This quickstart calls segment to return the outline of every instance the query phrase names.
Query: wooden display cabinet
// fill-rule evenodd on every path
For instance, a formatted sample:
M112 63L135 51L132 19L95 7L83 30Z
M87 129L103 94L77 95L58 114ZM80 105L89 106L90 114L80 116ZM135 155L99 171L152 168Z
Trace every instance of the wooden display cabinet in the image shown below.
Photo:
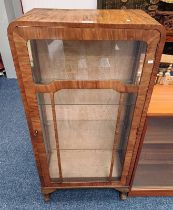
M149 108L147 114L146 125L144 128L143 137L140 144L140 148L138 151L138 157L136 161L136 165L133 174L134 175L130 195L133 196L173 196L173 85L156 85L153 92Z
M73 188L104 187L113 188L121 192L121 198L125 198L129 188L130 179L136 155L134 149L139 141L144 124L147 110L164 43L165 33L162 26L143 11L137 10L130 10L126 11L120 10L68 10L34 9L10 24L8 32L11 47L27 119L37 166L41 182L42 192L46 200L50 199L49 194L60 188Z

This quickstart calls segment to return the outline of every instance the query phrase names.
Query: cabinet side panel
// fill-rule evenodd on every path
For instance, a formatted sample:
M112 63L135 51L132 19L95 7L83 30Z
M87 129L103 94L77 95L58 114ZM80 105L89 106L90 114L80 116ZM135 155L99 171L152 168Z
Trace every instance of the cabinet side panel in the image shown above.
M31 140L33 147L35 157L41 182L42 186L46 186L46 183L50 182L49 181L49 174L48 174L46 169L47 157L46 155L44 143L42 141L42 130L40 125L40 121L39 117L37 104L36 99L35 89L33 85L33 83L30 64L29 62L29 58L26 41L16 33L14 31L13 35L15 51L15 55L17 58L17 62L16 68L17 66L17 71L19 74L19 81L21 81L23 85L21 86L23 92L24 90L23 98L24 96L23 100L26 110L26 114L28 122L28 125L30 129Z
M138 160L137 155L140 143L142 143L141 139L142 135L143 128L145 121L149 104L151 97L153 89L155 82L156 77L160 63L160 61L164 45L165 41L165 31L163 28L158 32L160 33L156 33L156 31L152 31L155 32L148 41L148 43L150 50L151 54L153 54L154 66L153 64L152 72L148 80L149 82L148 90L147 91L145 95L145 105L143 108L143 112L140 123L140 126L138 130L136 141L133 152L133 155L130 167L130 170L128 175L127 184L132 184L131 179L132 181L132 172L134 175L135 171L135 165L137 164ZM152 43L153 41L155 44L154 46ZM150 60L150 59L151 58L147 59ZM155 33L155 37L154 35Z

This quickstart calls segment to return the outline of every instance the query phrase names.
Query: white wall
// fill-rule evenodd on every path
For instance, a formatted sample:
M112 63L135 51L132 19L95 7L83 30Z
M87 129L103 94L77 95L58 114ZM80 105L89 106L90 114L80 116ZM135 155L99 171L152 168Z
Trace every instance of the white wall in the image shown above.
M11 0L12 2L15 15L15 17L18 17L22 15L23 14L22 11L21 1L19 0Z
M22 1L24 12L26 12L34 8L50 8L67 9L96 9L97 7L97 0L22 0Z
M16 78L15 68L14 66L10 48L8 39L7 34L7 28L10 22L14 19L22 14L20 0L0 0L0 51L4 65L7 75L8 78Z
M10 49L7 34L7 28L10 21L15 18L15 15L13 10L13 6L10 1L4 0L0 0L0 51L4 65L7 75L7 77L11 78L15 78L16 76L15 70L14 66Z
M16 75L14 66L11 53L7 36L7 28L9 23L14 19L22 14L20 0L0 0L0 51L6 71L8 79L9 78L16 78ZM49 8L70 9L96 9L97 7L97 0L24 0L22 1L23 5L24 12L26 12L32 9L33 8Z

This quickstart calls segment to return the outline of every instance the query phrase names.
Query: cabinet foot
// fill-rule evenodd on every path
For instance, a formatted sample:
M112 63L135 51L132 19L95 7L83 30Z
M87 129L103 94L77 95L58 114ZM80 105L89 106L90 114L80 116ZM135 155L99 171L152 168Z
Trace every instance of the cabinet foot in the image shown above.
M126 200L127 198L127 193L125 192L120 192L120 199L122 200Z
M50 194L43 194L44 200L45 202L49 202L50 200Z

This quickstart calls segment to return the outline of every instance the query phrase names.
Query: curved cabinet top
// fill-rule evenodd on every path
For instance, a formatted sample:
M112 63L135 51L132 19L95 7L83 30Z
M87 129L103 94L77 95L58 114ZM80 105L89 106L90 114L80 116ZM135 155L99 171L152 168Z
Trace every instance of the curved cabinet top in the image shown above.
M57 26L66 27L78 27L82 28L82 27L86 28L90 27L109 28L120 28L133 29L137 29L142 28L140 29L159 30L164 35L164 27L154 19L147 14L141 10L82 10L48 9L33 9L21 17L12 22L9 27L9 30L17 26L40 26L59 27Z

